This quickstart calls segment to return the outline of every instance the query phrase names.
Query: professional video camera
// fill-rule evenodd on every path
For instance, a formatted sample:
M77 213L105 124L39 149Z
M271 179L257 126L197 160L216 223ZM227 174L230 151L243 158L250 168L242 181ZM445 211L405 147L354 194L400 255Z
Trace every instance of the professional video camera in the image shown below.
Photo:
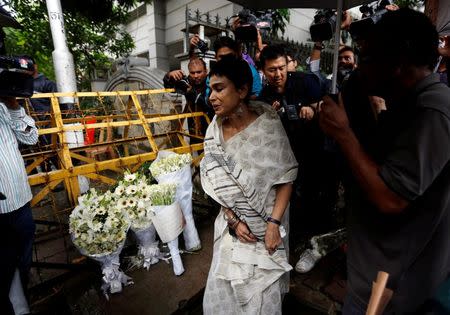
M371 29L381 18L387 11L385 7L393 3L389 0L382 0L372 3L361 6L359 10L362 14L362 19L351 23L349 31L354 41L355 40L365 40Z
M243 9L237 15L230 17L233 18L239 17L239 23L234 32L236 40L243 41L257 41L257 29L263 30L272 28L272 17L273 11L271 10L256 11L254 12L248 9Z
M5 56L5 46L4 44L5 34L1 28L0 30L0 96L25 97L29 97L33 95L33 79L32 74L34 71L33 61L27 58L14 56ZM0 7L0 28L6 27L21 28L20 24L4 9Z
M0 56L0 96L25 97L29 97L33 95L33 79L32 74L34 70L34 65L32 60L23 57L7 56Z
M322 9L317 11L314 17L314 21L310 28L310 32L312 40L316 42L328 40L332 38L334 34L336 27L336 10L332 9Z

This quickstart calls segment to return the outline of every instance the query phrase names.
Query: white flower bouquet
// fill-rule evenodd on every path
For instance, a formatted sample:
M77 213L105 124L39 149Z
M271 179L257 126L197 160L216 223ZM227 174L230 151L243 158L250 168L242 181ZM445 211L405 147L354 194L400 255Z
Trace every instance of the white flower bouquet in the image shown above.
M117 207L117 202L114 196L110 191L100 195L96 190L92 189L85 195L79 197L79 204L72 212L69 219L69 229L74 245L79 249L82 254L99 261L102 267L103 279L103 284L102 288L106 296L108 291L114 293L122 291L122 285L127 285L132 283L131 279L122 272L119 268L119 256L126 238L127 231L129 227L129 223L125 215L121 209Z
M159 184L164 183L176 183L177 185L176 199L181 207L185 221L185 227L183 233L185 244L187 250L197 250L201 248L200 239L195 224L192 211L192 179L191 168L192 158L190 154L178 154L168 151L160 151L156 160L151 164L150 169L153 177L157 180Z
M176 193L177 189L176 184L168 183L163 184L152 185L150 191L150 198L152 205L153 218L152 219L157 232L163 242L167 243L170 250L175 275L180 275L184 272L184 268L181 259L178 247L178 236L183 231L184 223L183 215L179 205L176 201Z
M171 152L165 151L161 151L157 158L150 166L150 170L152 174L155 178L160 177L158 176L178 171L184 167L192 163L192 156L189 154L176 154ZM160 158L161 152L164 156Z
M87 194L79 197L79 205L71 212L70 219L69 230L72 236L74 244L79 248L82 253L89 256L110 254L119 250L125 240L129 224L124 214L117 205L115 198L109 191L104 194L99 194L94 189L90 189Z
M145 175L137 173L131 173L126 170L123 180L119 182L113 193L117 199L117 207L126 212L126 215L130 223L132 230L140 230L149 228L152 223L150 212L150 208L151 204L150 199L150 185L148 184L148 180Z
M120 181L114 191L114 195L118 198L118 207L125 212L138 243L139 249L138 255L142 258L142 267L148 270L152 264L156 264L159 260L160 254L155 228L152 223L151 202L150 197L152 192L150 183L146 176L140 173L132 173L125 171L123 180Z

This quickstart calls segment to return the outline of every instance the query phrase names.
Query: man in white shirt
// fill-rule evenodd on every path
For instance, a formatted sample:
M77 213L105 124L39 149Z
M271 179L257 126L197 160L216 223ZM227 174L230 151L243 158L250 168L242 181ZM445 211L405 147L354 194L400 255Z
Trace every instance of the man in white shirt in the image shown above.
M1 255L0 264L0 309L2 314L15 314L9 299L10 286L17 267L19 271L23 287L26 290L32 258L32 247L35 229L35 225L32 216L31 208L29 203L32 197L31 189L29 184L23 159L18 148L18 142L29 145L37 144L38 138L38 133L33 119L27 115L14 97L0 97L0 202L0 251Z

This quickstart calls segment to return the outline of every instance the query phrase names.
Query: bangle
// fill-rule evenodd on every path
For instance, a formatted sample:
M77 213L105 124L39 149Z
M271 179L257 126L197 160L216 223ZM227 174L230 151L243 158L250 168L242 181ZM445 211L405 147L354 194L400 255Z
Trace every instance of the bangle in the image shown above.
M281 222L280 221L275 219L271 217L268 217L267 220L267 222L269 222L273 223L277 225L281 225Z
M230 226L234 231L236 229L239 224L240 223L242 222L238 219L237 218L236 222L235 222Z

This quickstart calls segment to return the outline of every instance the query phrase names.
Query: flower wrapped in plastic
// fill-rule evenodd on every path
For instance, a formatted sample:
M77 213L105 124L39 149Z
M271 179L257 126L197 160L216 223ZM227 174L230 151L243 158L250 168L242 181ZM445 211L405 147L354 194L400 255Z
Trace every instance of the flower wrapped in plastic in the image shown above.
M131 284L132 280L119 269L119 256L124 244L129 226L129 223L123 211L117 205L117 201L114 195L110 192L103 193L99 194L96 190L92 189L85 195L79 197L79 205L71 212L69 223L69 229L74 244L82 254L87 256L101 263L103 278L103 283L102 288L106 297L108 292L114 293L123 291L121 286Z
M190 251L200 250L201 246L200 239L194 221L192 209L192 188L193 190L191 169L192 157L190 154L178 154L168 151L160 151L157 158L150 166L150 170L154 178L160 183L177 183L177 188L176 199L180 205L183 214L186 221L186 225L183 233L186 249Z
M176 191L177 189L176 184L166 183L164 184L152 185L150 191L150 198L152 205L152 211L153 215L152 220L158 234L163 242L167 243L169 248L173 264L173 270L176 275L181 275L184 271L184 267L181 258L178 246L178 236L183 231L184 223L183 214L178 203L175 198Z
M145 175L138 173L132 173L125 171L123 180L120 181L114 191L114 195L118 198L118 207L125 212L129 220L131 229L135 234L138 242L139 250L138 255L142 256L143 266L147 271L152 264L156 264L159 260L160 253L155 229L152 223L151 212L151 206L150 193L151 186Z

